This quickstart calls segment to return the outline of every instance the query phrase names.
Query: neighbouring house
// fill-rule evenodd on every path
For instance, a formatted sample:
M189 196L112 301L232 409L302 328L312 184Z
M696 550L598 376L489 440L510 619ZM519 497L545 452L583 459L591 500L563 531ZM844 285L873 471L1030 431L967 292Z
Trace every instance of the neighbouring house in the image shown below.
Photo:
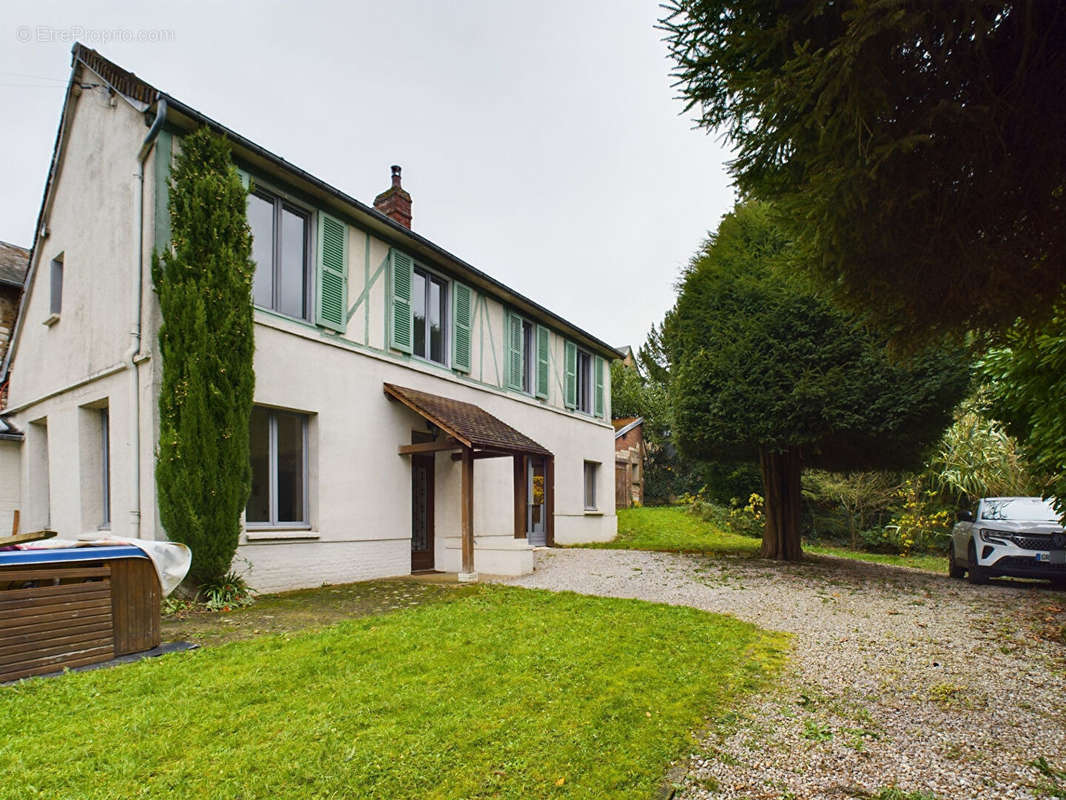
M12 333L15 326L30 254L28 250L20 246L0 241L0 365L6 360ZM22 433L0 418L0 536L12 531L17 523L14 518L15 511L19 508L21 487L20 465ZM0 386L0 410L5 407L7 399L7 385L4 381Z
M616 534L609 368L614 349L412 230L412 201L395 166L389 188L367 206L77 43L32 251L27 282L6 371L11 393L5 421L25 436L20 445L22 528L48 526L69 537L100 531L151 539L166 537L158 516L154 476L161 366L156 342L161 312L151 284L150 257L169 243L168 174L183 136L205 124L229 138L235 163L250 186L248 217L254 240L255 405L250 429L253 482L235 567L260 591L390 576L430 569L459 572L464 581L483 573L519 574L533 570L535 546L609 540Z
M644 421L642 417L624 417L612 421L615 432L615 505L619 508L626 508L636 505L644 505L644 464L646 452L643 434L643 425Z
M26 248L0 241L0 363L5 359L15 324L29 261L30 252Z

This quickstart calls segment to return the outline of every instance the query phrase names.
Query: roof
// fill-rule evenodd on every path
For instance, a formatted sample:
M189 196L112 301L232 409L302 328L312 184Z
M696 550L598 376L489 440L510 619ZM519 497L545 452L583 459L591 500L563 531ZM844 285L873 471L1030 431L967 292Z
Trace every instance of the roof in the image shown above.
M22 287L24 283L26 272L28 268L30 251L25 248L5 242L0 241L0 284Z
M624 418L617 420L613 420L612 424L615 428L615 440L619 439L629 432L643 424L644 420L642 417L637 417L633 418Z
M231 130L110 61L94 50L76 42L71 51L74 62L81 61L118 91L149 108L161 102L165 102L168 122L187 127L205 125L224 135L233 144L236 157L245 150L247 160L254 166L256 161L265 162L307 183L315 190L348 207L350 217L352 208L360 222L386 241L412 251L412 255L425 257L441 262L441 266L463 273L463 280L492 291L521 311L548 319L592 350L607 358L618 358L617 353L613 347L495 279L436 244L385 215Z
M551 452L520 432L476 405L413 389L385 383L384 390L387 396L399 401L467 447L477 450L506 451L551 456Z

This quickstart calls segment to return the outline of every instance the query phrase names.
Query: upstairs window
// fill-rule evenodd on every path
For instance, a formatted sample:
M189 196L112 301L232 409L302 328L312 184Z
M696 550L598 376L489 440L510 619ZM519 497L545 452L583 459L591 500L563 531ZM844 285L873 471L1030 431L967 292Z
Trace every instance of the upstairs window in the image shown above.
M253 297L255 305L276 311L287 316L303 319L309 318L310 232L310 213L277 196L257 188L248 198L247 215L253 238L252 257L256 265L253 283Z
M418 266L413 268L411 295L413 318L413 337L412 344L414 355L441 364L446 364L445 328L447 321L447 283L442 279Z
M50 266L50 285L49 314L43 323L50 326L59 320L62 304L64 269L64 255L61 253L52 260Z
M589 353L579 349L577 353L576 388L577 409L585 413L592 413L592 358Z

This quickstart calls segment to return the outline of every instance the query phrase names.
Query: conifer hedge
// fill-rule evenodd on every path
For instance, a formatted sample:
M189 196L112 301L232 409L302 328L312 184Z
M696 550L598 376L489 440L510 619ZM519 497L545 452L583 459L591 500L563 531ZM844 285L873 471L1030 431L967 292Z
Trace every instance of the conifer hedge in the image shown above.
M162 358L162 385L159 398L160 434L156 463L156 480L160 518L169 538L189 545L193 555L190 577L197 584L221 578L229 569L239 541L241 516L250 493L249 424L254 392L251 233L246 218L246 190L231 159L227 140L203 128L183 139L169 181L169 207L172 235L171 246L153 255L152 275L163 318L159 333L159 351Z

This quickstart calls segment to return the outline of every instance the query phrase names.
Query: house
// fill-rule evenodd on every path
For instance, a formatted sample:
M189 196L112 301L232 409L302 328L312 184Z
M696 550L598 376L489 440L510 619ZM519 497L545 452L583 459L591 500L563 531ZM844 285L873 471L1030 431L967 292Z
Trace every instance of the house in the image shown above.
M388 188L369 206L216 122L78 43L31 253L26 291L5 370L10 389L7 423L24 434L20 461L23 528L49 526L70 537L109 529L114 535L162 539L154 481L161 365L156 342L161 313L151 285L150 257L169 243L168 178L174 153L187 133L205 124L229 138L235 162L250 187L248 217L254 240L255 406L251 420L252 487L235 565L260 592L434 570L458 572L464 581L483 573L520 574L532 570L536 546L610 540L617 531L610 465L614 459L608 363L617 353L602 341L412 230L412 200L395 165Z
M22 295L29 257L29 250L16 245L0 241L0 364L6 358ZM15 428L0 418L0 537L15 529L15 511L19 508L21 484L19 472L22 434ZM0 410L6 404L7 386L5 381L0 387Z
M644 421L642 417L624 417L612 421L615 432L615 507L626 508L636 505L644 505L644 465L646 450L643 435L643 427Z
M22 294L30 254L27 249L0 240L0 363L6 356Z

